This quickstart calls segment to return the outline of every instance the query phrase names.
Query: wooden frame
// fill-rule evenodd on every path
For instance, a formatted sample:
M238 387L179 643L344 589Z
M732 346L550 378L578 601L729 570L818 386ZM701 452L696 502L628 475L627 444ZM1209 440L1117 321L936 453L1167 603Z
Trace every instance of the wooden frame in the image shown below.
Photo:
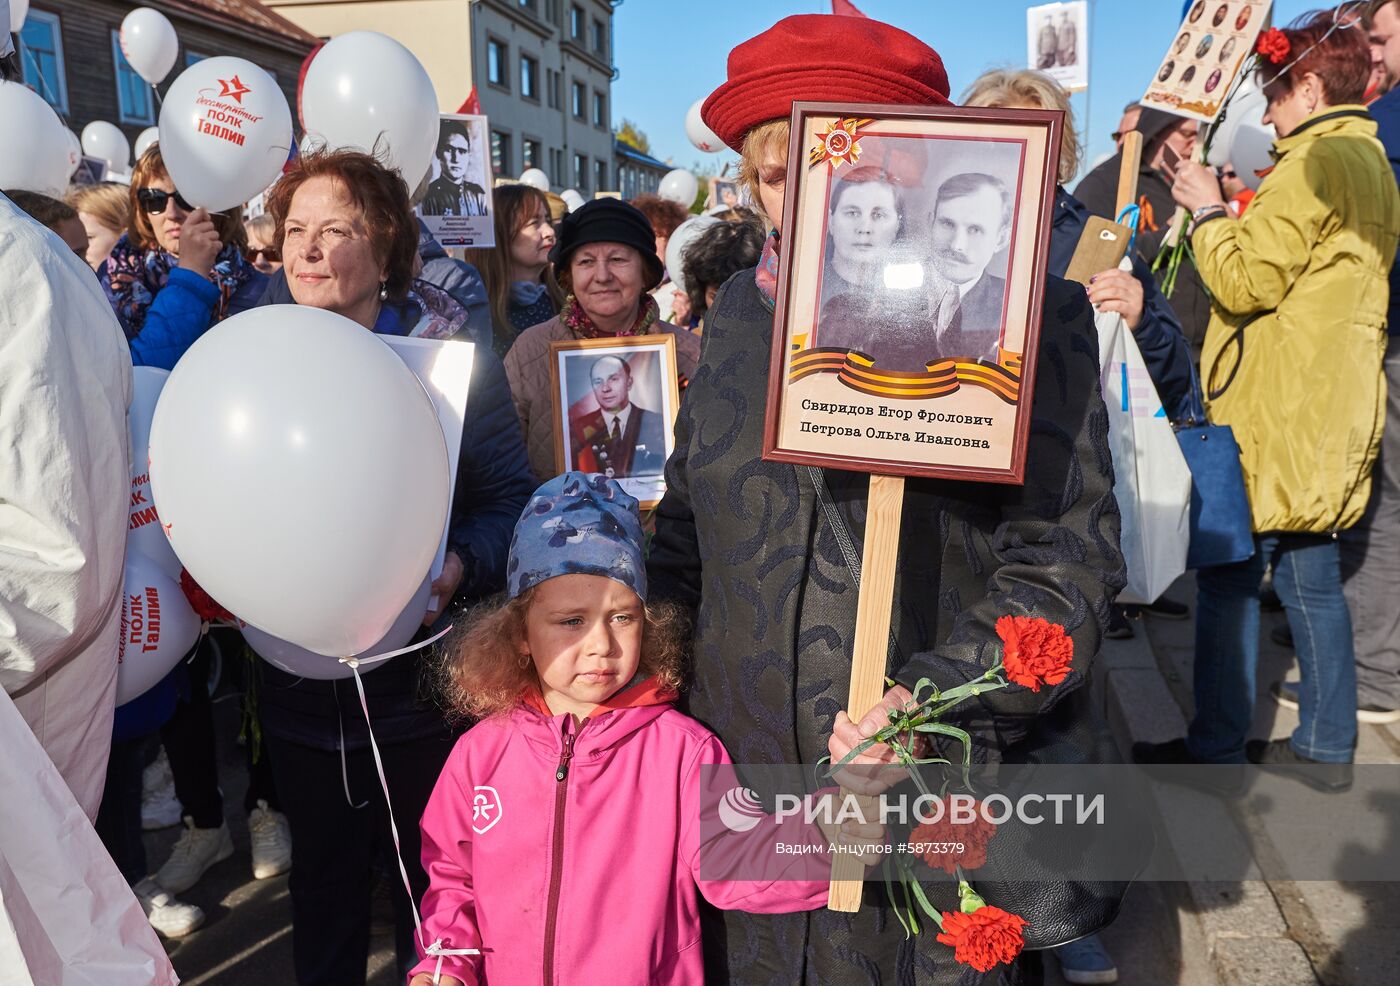
M553 341L550 345L550 375L556 471L578 470L602 473L618 480L624 490L638 499L641 510L653 509L665 492L664 465L674 447L674 421L680 405L675 340L670 334ZM605 418L594 387L568 371L570 360L586 360L590 364L608 355L627 362L630 406L623 437L631 436L631 442L615 450L604 425L601 436L590 416L597 413L601 423ZM660 435L662 448L650 448L646 435ZM652 356L641 369L637 366L640 356ZM579 404L588 408L581 414L570 414ZM632 463L639 450L643 455L643 464ZM660 421L646 418L646 414L658 414ZM645 387L645 393L638 394L637 387ZM635 393L641 403L631 402Z
M1023 481L1062 127L1059 111L894 106L798 102L793 105L775 325L763 453L765 459L879 474L1019 484ZM842 256L831 221L849 175L851 184L878 181L892 188L899 229L884 246L859 243ZM997 208L995 199L973 197L984 190L1001 199L1001 217L955 225L982 245L959 253L950 238L939 248L934 221L953 229L943 203L960 199ZM868 291L838 272L883 270ZM841 267L853 249L885 259ZM940 199L940 187L958 174L960 191ZM995 227L996 250L986 253L985 228ZM907 307L881 307L885 298L897 296Z

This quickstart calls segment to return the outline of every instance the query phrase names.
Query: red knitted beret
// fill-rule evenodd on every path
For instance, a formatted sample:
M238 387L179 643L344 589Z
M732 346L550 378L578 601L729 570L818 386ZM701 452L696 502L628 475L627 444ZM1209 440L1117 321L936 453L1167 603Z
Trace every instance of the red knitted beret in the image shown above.
M791 15L761 34L735 47L728 57L728 80L710 95L702 107L702 119L730 148L740 152L745 134L760 123L790 116L792 103L797 100L912 105L948 105L949 84L940 55L909 33L874 19L837 15Z

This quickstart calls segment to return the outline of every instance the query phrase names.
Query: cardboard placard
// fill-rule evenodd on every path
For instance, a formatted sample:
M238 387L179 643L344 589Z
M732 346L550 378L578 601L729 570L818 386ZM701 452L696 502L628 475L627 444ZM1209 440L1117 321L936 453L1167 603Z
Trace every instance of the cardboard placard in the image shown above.
M1070 0L1027 8L1028 54L1028 67L1048 75L1070 92L1088 89L1089 37L1089 10L1087 0Z
M1197 0L1187 11L1142 101L1143 105L1209 123L1218 117L1239 72L1252 53L1258 34L1268 22L1272 0Z
M433 404L442 428L448 454L449 476L454 489L458 470L462 437L465 425L465 412L473 367L475 345L471 342L381 335L377 336L392 348L420 380ZM435 580L442 573L447 547L447 532L446 528L430 571L431 580ZM431 597L428 608L435 610L439 608L438 598ZM451 521L451 493L449 499L449 528Z
M492 191L494 187L490 171L487 117L481 115L441 114L439 126L439 138L426 195L416 210L427 227L443 247L489 248L495 245L494 236Z

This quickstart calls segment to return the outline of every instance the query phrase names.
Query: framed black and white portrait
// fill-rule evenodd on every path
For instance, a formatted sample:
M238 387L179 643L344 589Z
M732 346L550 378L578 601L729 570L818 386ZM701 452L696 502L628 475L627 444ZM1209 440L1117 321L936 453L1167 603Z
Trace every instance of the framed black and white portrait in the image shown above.
M600 473L613 478L647 510L657 505L665 491L664 466L674 446L673 429L679 403L674 337L668 335L639 336L557 341L551 343L551 375L556 443L556 470Z
M766 432L765 458L879 473L1021 482L1062 119L1057 111L867 106L800 103L794 105L774 350Z
M490 174L487 117L478 115L444 114L440 116L438 141L426 190L417 210L428 228L443 246L493 247L494 243L492 196L493 183Z

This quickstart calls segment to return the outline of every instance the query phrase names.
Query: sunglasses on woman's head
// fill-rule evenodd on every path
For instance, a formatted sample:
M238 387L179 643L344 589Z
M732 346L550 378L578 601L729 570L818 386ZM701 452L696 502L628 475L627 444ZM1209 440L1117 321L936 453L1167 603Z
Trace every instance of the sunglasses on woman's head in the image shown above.
M169 192L154 188L141 188L137 190L137 201L145 212L153 215L162 214L166 211L169 200L173 197L177 205L186 213L194 211L194 207L182 198L178 192Z
M281 261L280 249L272 246L259 248L249 247L245 253L245 259L253 263L257 263L260 254L267 261L271 263L276 263Z

